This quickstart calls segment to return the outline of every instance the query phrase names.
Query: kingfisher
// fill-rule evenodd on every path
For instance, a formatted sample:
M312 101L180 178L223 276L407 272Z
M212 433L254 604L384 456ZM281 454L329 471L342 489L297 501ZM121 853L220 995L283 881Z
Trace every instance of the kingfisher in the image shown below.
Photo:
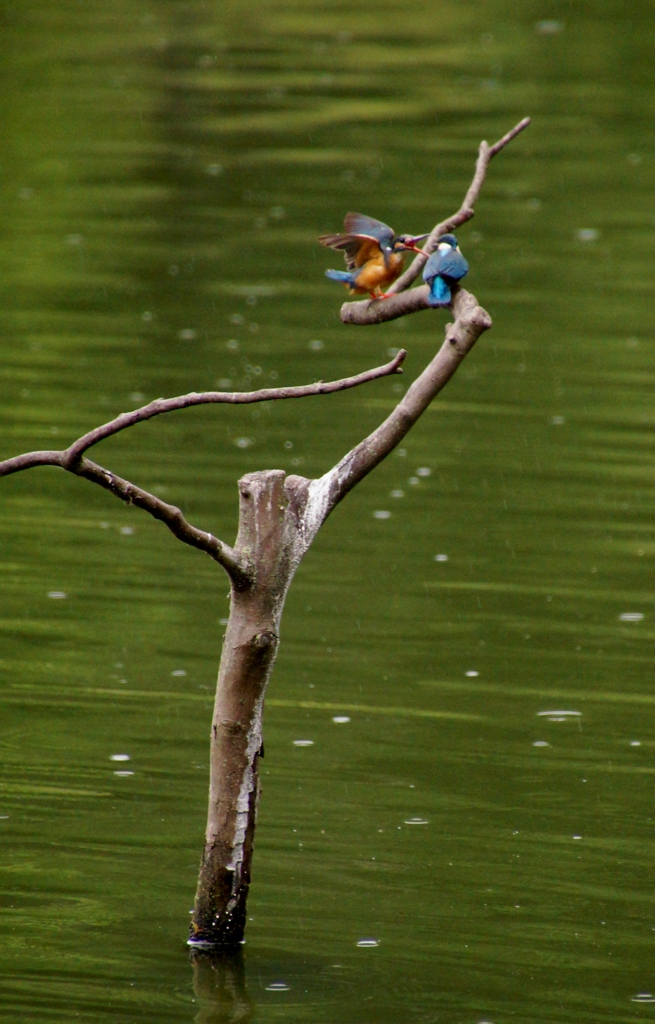
M459 249L457 237L451 234L445 234L438 239L436 249L430 256L423 270L423 277L430 289L428 300L429 304L434 307L447 306L451 301L452 295L451 290L454 285L467 274L469 266Z
M396 236L392 228L380 221L360 213L348 212L344 220L345 234L320 235L319 240L324 246L343 251L348 271L326 270L326 275L329 279L341 282L346 286L350 294L361 295L370 294L373 299L388 298L384 291L402 272L404 259L401 253L405 251L423 252L417 245L429 235L412 236L405 234Z

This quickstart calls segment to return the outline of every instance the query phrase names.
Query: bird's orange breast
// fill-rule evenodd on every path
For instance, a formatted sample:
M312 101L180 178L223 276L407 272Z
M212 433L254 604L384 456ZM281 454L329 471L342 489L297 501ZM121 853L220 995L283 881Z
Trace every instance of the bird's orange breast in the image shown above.
M349 290L356 294L364 294L379 291L384 291L401 273L403 266L403 257L395 252L388 257L388 265L385 265L383 254L379 252L377 256L370 259L363 265L354 282L354 287Z

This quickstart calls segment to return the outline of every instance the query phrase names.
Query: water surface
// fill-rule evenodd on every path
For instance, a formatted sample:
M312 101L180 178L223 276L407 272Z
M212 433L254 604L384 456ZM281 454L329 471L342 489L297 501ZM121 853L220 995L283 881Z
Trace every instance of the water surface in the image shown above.
M66 444L93 425L160 395L337 378L385 361L390 348L407 347L406 376L336 396L270 407L190 409L143 425L99 446L97 460L183 508L192 522L232 541L236 525L236 479L260 467L319 475L378 422L442 341L445 313L425 313L371 330L345 328L337 318L343 292L322 276L335 259L314 241L358 208L404 231L423 232L462 201L480 138L496 139L527 113L533 126L494 162L474 220L460 231L471 287L495 323L403 445L336 510L302 565L290 592L266 714L266 763L243 965L189 965L185 943L205 820L209 720L228 588L219 568L144 516L81 480L45 468L2 480L1 810L2 1020L341 1022L615 1022L652 1016L655 727L653 537L652 126L652 11L615 2L440 5L382 2L374 12L340 3L270 0L256 7L202 2L24 3L3 8L1 113L2 455Z

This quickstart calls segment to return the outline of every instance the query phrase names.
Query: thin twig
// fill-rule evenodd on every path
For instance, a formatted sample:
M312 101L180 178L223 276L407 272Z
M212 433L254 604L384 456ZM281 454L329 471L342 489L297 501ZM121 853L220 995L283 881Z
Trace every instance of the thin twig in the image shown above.
M152 418L163 413L205 404L249 404L266 401L272 401L321 395L345 390L385 376L402 372L400 367L407 353L402 349L391 361L384 365L363 372L354 376L331 382L320 381L313 384L263 389L251 392L215 392L193 393L168 399L157 399L145 406L119 416L87 433L73 443L62 455L72 464L81 457L84 452L100 441L138 423ZM0 477L3 473L4 463L0 463Z
M474 207L482 187L491 159L529 125L531 118L525 117L512 129L491 147L485 140L480 143L473 180L458 211L449 218L435 226L423 247L424 252L428 255L433 251L439 238L444 234L453 231L474 216ZM407 289L418 276L426 262L427 256L417 255L408 269L390 288L389 292L396 293Z
M250 582L252 575L250 568L231 547L207 532L200 530L188 523L179 508L164 502L152 494L83 457L71 471L75 474L98 484L128 504L141 508L166 525L179 540L203 551L224 567L238 588Z
M253 579L251 567L231 547L212 535L189 524L179 509L83 457L85 451L102 440L135 424L166 412L204 404L247 404L332 393L351 388L388 375L402 373L401 365L406 356L406 350L401 350L388 363L351 377L331 382L320 382L301 386L263 389L253 392L215 392L193 393L169 399L158 399L141 408L125 413L85 434L63 451L48 450L29 452L0 462L0 477L38 466L56 466L96 483L127 503L137 506L165 524L178 539L205 552L225 568L237 589L246 585Z

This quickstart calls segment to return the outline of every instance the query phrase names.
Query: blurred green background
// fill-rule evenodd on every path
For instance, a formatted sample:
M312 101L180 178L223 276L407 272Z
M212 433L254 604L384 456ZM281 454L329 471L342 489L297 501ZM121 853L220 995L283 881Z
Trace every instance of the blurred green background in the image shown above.
M467 282L495 323L405 443L334 512L291 587L266 715L266 753L243 979L194 980L184 946L205 822L209 722L228 592L225 575L209 558L176 542L162 526L87 483L49 468L2 479L0 703L0 1021L320 1023L632 1022L653 1016L655 822L653 437L653 4L598 0L383 1L371 9L333 0L263 0L257 5L201 0L4 0L0 9L1 459L31 449L64 446L86 429L160 395L332 379L384 362L390 349L408 348L405 376L339 395L270 407L192 409L144 424L96 448L96 460L181 507L194 524L234 540L239 475L265 467L318 476L380 420L441 343L447 313L424 313L372 329L345 328L337 316L345 292L322 275L341 260L315 242L354 208L417 234L457 208L469 183L479 141L494 141L527 113L534 123L492 165L474 220L458 233L471 268Z

